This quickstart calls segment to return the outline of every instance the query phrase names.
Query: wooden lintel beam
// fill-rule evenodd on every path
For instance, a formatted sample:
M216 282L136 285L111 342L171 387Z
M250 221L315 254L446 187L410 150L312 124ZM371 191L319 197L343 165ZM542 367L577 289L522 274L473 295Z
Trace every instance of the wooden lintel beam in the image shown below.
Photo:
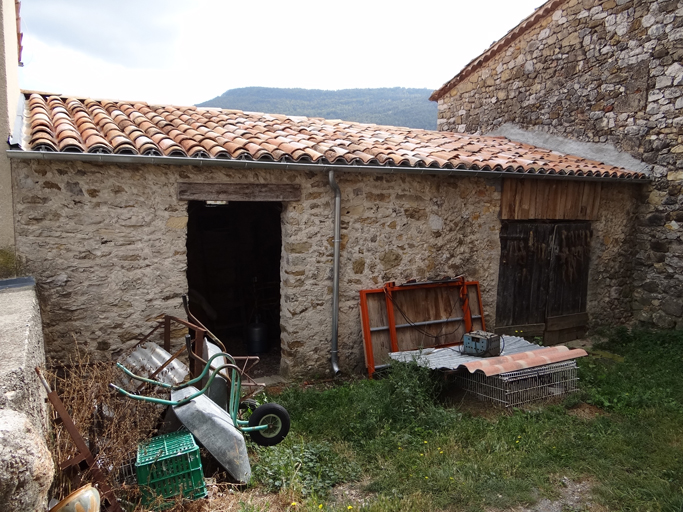
M178 201L185 201L197 200L202 201L259 201L288 202L301 200L301 186L297 184L267 184L245 183L200 183L178 182Z

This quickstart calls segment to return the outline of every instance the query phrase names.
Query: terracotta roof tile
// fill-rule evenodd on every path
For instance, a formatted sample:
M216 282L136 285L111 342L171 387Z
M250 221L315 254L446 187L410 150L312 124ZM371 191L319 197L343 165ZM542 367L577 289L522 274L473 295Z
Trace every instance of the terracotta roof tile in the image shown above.
M49 96L33 93L28 98L26 122L27 150L154 155L173 157L211 158L365 166L404 167L450 169L492 170L531 176L545 174L582 177L596 177L635 180L648 178L643 174L556 152L510 141L503 137L489 137L292 116L191 107L157 106L139 102L119 102Z
M569 360L587 356L587 353L582 349L570 349L565 346L554 346L530 351L514 353L514 354L482 359L466 363L461 365L471 373L477 371L481 371L487 376L491 376L518 370L540 366Z

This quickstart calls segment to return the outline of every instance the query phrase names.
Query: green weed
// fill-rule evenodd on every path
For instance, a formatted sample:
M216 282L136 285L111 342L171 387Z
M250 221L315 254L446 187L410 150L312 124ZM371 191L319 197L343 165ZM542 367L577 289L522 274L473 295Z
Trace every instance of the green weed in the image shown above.
M276 400L288 408L293 421L292 432L299 436L288 439L280 447L257 450L253 476L260 485L272 490L287 489L305 496L327 496L330 487L362 479L367 497L361 510L382 512L403 510L438 511L479 511L530 504L545 496L554 500L562 494L562 478L591 481L594 500L611 510L636 511L683 511L683 387L680 382L683 365L683 332L622 331L613 332L599 349L621 357L589 357L579 360L582 393L570 397L561 404L476 417L467 407L445 408L437 401L442 381L433 373L414 364L395 364L383 379L349 382L327 390L288 388ZM347 504L324 501L324 510L346 510ZM306 497L301 509L314 509L323 504ZM581 408L592 407L592 416L576 414Z
M355 480L360 475L360 468L350 460L344 460L334 449L331 444L324 441L308 442L290 436L286 441L274 447L264 448L252 444L252 449L257 453L258 463L254 466L253 479L270 491L292 490L304 496L325 496L334 485Z

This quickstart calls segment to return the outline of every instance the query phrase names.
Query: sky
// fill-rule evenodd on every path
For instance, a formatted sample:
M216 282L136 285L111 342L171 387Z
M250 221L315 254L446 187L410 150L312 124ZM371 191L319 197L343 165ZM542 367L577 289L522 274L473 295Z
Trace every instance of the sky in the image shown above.
M23 51L19 78L22 89L93 98L143 101L159 104L191 105L211 99L230 89L251 86L316 89L395 87L438 89L467 64L543 4L543 0L258 0L21 0Z

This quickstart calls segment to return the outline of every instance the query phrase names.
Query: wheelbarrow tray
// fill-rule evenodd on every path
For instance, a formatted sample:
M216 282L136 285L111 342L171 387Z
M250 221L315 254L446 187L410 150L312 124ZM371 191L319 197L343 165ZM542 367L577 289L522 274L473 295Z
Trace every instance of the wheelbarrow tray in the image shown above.
M173 407L173 411L179 420L237 482L246 484L250 480L251 470L245 440L241 432L235 427L229 414L205 395L199 395L186 404ZM172 401L179 401L199 391L195 387L189 386L182 389L172 391L171 396Z

